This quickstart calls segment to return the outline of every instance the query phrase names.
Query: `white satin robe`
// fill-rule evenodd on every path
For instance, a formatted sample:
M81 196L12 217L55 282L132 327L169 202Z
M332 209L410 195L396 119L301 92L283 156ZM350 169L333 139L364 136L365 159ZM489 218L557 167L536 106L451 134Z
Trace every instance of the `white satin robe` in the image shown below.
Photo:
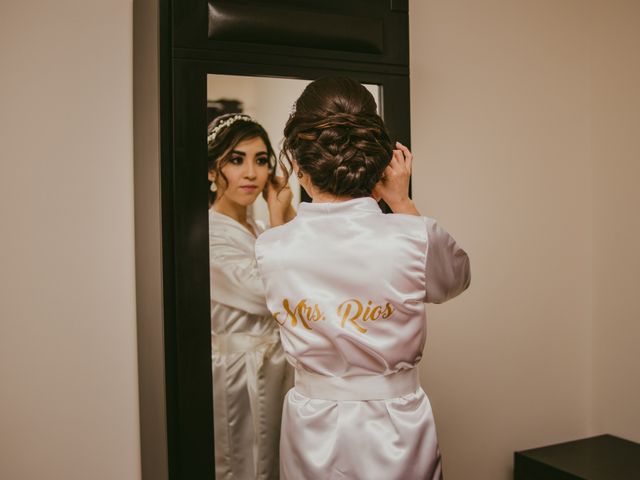
M211 316L215 467L217 480L277 479L279 475L279 459L278 450L283 396L293 383L291 366L287 364L280 341L277 325L266 306L264 289L258 274L254 253L255 238L244 226L227 216L210 209L209 217L210 272L211 276ZM249 222L258 234L265 229L250 218Z
M285 225L268 230L259 237L255 247L259 269L266 289L267 305L281 326L282 343L288 360L297 368L328 376L386 375L416 366L421 358L426 336L425 302L441 303L463 292L470 283L469 259L456 241L431 218L399 214L384 215L373 198L359 198L337 203L304 203L299 206L297 217ZM288 392L284 405L280 448L281 456L280 475L283 480L323 479L382 480L441 479L442 472L434 419L429 400L419 386L413 393L385 400L331 400L306 397L294 388ZM348 303L354 308L346 314Z

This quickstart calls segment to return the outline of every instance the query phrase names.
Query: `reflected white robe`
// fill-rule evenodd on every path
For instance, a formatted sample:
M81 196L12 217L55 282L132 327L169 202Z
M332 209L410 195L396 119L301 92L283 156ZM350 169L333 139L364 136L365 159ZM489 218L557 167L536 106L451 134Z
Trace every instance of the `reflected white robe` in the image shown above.
M293 222L263 232L256 243L256 258L265 287L268 307L281 325L281 336L287 359L296 367L327 376L386 375L416 366L421 358L426 336L425 302L441 303L463 292L470 283L469 259L453 238L431 218L398 214L384 215L373 198L359 198L339 203L302 203ZM286 395L281 432L281 478L289 480L317 479L382 480L442 479L441 465L433 413L425 392L419 386L413 393L383 400L331 400L306 397L294 388ZM363 313L357 317L357 300L364 308L380 306L366 321ZM353 312L346 316L345 301L352 303ZM385 308L393 311L391 315L381 315Z
M283 395L292 386L292 369L286 362L280 341L277 325L266 306L263 286L258 274L254 253L255 238L244 226L227 216L209 210L209 228L211 295L212 368L214 407L214 438L216 479L223 480L276 479L279 475L279 460L278 451ZM249 222L258 234L265 229L250 218Z

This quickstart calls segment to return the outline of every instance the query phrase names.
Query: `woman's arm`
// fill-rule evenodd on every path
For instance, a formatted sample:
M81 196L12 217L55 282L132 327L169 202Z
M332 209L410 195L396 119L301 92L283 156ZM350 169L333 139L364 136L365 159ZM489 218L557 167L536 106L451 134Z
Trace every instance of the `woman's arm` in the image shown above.
M424 302L433 303L442 303L457 296L468 288L471 279L470 264L467 253L461 248L454 238L433 219L425 217L427 240L427 248L425 277L426 281Z

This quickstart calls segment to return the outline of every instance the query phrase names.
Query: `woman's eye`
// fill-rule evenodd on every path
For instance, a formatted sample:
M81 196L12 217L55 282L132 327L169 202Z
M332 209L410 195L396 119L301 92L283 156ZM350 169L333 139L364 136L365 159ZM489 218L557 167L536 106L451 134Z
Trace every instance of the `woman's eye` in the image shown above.
M268 158L266 157L260 157L256 160L258 165L267 165L269 162Z
M242 164L243 160L243 158L239 156L234 156L230 158L229 162L236 165Z

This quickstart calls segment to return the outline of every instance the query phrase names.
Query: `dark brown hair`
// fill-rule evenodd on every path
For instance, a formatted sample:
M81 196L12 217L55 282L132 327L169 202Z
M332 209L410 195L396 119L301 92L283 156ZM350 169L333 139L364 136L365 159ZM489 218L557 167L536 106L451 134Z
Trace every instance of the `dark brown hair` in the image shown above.
M289 163L294 159L302 171L310 176L311 183L322 192L355 198L369 196L391 159L393 148L388 132L381 117L377 114L375 100L369 91L358 82L348 77L324 77L309 83L294 105L294 109L284 129L284 139L281 154Z
M208 142L207 162L209 172L215 172L217 176L220 176L227 185L228 181L221 170L229 161L231 157L231 151L240 143L245 140L249 140L255 138L261 138L266 145L269 162L270 175L269 179L270 181L275 171L276 157L267 133L261 125L253 120L248 115L236 113L232 113L219 116L212 120L208 126L207 134ZM222 123L229 121L238 115L241 117L227 126L221 126ZM209 196L209 204L211 205L215 200L216 194L210 191ZM217 133L213 136L214 129L217 129ZM211 186L211 180L208 185Z

